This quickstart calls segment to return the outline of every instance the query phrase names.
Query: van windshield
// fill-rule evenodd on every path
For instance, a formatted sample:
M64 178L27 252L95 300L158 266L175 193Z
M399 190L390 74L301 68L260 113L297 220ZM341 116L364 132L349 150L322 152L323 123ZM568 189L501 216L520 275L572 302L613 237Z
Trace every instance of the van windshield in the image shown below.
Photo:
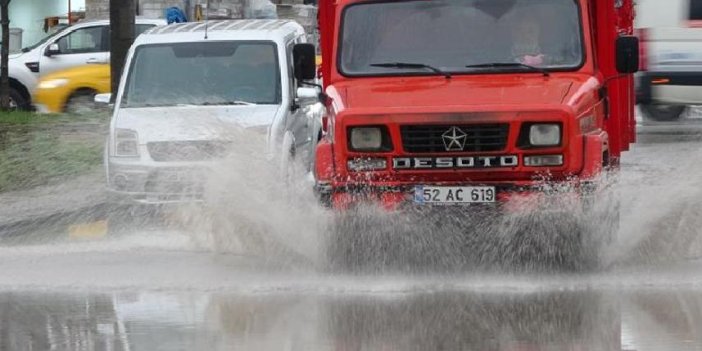
M132 59L122 100L122 107L144 107L190 105L236 105L259 104L279 104L281 99L280 73L275 43L271 42L210 41L206 42L175 43L144 45L137 48Z
M527 66L553 70L574 70L581 66L584 60L579 6L575 0L436 0L432 1L401 1L362 3L349 6L343 13L343 30L338 62L342 73L349 76L411 74L472 73L478 71L535 71Z

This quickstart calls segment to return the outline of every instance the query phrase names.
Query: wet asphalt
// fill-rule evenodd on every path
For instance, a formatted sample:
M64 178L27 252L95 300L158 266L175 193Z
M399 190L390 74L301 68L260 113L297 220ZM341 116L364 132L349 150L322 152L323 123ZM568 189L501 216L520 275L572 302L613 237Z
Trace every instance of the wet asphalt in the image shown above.
M242 255L219 249L222 244L202 245L200 234L168 220L167 215L147 216L141 213L105 205L84 213L70 213L13 224L0 229L0 350L495 350L702 350L702 249L696 179L702 169L702 125L694 119L671 125L651 124L640 129L639 142L622 160L622 192L627 199L615 254L617 263L607 270L592 272L535 272L490 270L412 274L331 274L322 269L292 264L276 255Z

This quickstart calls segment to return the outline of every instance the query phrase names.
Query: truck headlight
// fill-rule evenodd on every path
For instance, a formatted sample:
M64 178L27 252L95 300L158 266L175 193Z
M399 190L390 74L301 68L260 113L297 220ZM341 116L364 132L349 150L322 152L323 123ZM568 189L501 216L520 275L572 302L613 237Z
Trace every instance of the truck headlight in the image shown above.
M138 143L138 136L136 132L132 130L126 129L115 129L115 144L114 142L115 149L115 156L120 157L135 157L139 156Z
M534 124L529 127L529 144L532 146L557 146L561 144L561 125L553 123L548 124L544 123L545 124Z
M49 80L42 81L37 85L38 89L53 89L64 86L68 83L68 79L53 79Z
M349 148L354 151L376 152L381 151L390 151L392 148L387 130L385 127L379 126L371 126L367 127L353 127L349 129Z

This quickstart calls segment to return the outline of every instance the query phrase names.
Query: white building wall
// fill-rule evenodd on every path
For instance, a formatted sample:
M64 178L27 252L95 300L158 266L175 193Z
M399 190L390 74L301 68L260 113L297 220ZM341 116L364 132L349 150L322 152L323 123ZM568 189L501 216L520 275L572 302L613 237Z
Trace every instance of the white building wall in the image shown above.
M66 16L68 12L68 0L15 0L10 2L9 8L10 28L19 28L23 30L22 41L22 46L26 47L38 41L47 35L43 29L45 17L58 16ZM86 0L71 0L72 11L78 11L85 10Z

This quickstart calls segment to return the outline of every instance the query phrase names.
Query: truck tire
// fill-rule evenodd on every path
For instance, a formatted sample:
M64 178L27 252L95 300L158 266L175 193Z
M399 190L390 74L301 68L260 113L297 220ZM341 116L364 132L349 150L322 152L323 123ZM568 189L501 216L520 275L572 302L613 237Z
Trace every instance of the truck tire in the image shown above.
M653 104L641 104L641 110L645 118L650 120L664 122L669 121L673 121L678 120L688 107L684 105L675 105Z
M30 109L29 102L16 88L10 87L9 92L10 102L10 106L12 110L19 110L26 111Z

